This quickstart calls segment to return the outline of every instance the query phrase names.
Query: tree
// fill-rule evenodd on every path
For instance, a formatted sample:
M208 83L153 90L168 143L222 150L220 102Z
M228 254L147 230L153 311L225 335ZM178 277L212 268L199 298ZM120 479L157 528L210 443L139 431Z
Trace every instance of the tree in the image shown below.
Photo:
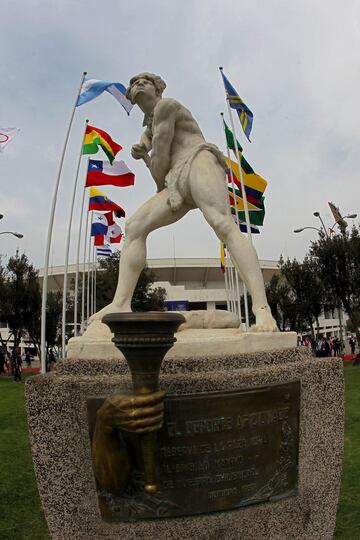
M62 315L62 291L49 291L47 298L46 326L46 337L47 347L53 347L58 344L59 339L61 331Z
M38 351L38 327L40 318L41 304L41 296L38 281L38 273L25 254L19 256L18 251L15 257L11 257L8 262L6 269L1 272L0 301L0 319L7 323L13 338L14 347L18 346L22 337L27 333Z
M299 332L306 332L310 330L313 340L315 339L313 325L316 324L318 335L319 327L319 317L322 311L324 303L333 308L333 300L327 293L324 287L317 268L313 260L307 255L303 262L287 259L285 262L281 257L279 261L280 273L273 276L266 288L267 298L274 317L280 330L284 331L289 330Z
M133 296L131 306L133 311L165 311L166 290L161 287L152 287L155 280L155 274L146 266L141 273L138 280Z
M359 329L360 323L360 236L359 229L354 226L349 233L345 229L342 234L330 236L321 235L316 242L312 242L309 253L310 257L317 269L319 276L333 301L337 307L343 307L350 319L350 327L356 331L358 343L360 339L360 333Z
M290 294L293 300L293 307L297 312L297 331L302 332L310 328L313 340L315 338L313 328L315 322L317 329L317 336L319 332L319 318L324 304L331 304L331 299L327 294L319 274L317 266L309 256L306 256L301 264L295 259L292 261L288 260L284 262L281 257L279 262L281 274L286 280L290 288Z
M2 299L5 293L4 290L6 278L5 269L2 263L1 256L0 258L0 319L1 321L2 308L1 310ZM7 342L8 341L4 341L3 337L0 332L0 337L1 345L6 348Z
M273 315L277 323L279 330L284 331L298 331L299 323L298 325L299 315L296 298L291 288L284 277L275 273L266 287L267 299Z
M133 311L163 311L165 307L166 292L164 288L160 287L154 287L155 275L148 267L145 267L140 276L134 292L131 306ZM120 258L120 253L115 253L111 258L105 259L100 262L100 268L97 272L97 282L96 293L97 309L100 309L110 303L114 296L117 284Z

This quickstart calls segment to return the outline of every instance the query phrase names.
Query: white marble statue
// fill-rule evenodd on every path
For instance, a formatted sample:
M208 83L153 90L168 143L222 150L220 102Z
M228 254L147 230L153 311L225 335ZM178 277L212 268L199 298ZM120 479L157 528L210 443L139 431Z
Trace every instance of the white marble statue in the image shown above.
M206 142L196 121L189 110L175 99L161 97L166 85L159 76L149 73L142 73L132 78L126 96L144 112L144 123L145 129L138 144L133 145L131 153L134 159L143 159L157 185L157 193L137 210L134 215L127 220L126 226L125 241L120 262L118 286L112 303L93 316L93 320L100 319L106 312L131 312L131 299L139 276L146 263L146 239L150 232L179 220L192 209L199 208L219 239L225 243L235 266L252 297L252 308L257 322L250 330L265 332L276 331L277 327L267 302L263 279L256 252L246 236L241 233L235 224L231 215L225 178L224 162L220 150L214 145Z

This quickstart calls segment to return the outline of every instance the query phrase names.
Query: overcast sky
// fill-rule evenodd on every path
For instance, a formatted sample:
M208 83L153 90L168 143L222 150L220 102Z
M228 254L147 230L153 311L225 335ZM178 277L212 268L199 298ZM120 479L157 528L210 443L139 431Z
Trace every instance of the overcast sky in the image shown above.
M198 121L207 140L224 148L219 112L225 111L224 91L218 69L219 64L254 115L251 145L237 129L246 157L256 171L268 180L265 224L255 242L260 259L278 259L280 255L302 258L317 231L294 234L292 229L304 226L320 226L312 212L319 210L328 226L334 223L326 202L334 201L344 214L360 211L359 155L360 151L359 106L360 70L360 1L350 0L340 3L333 0L184 0L180 2L156 0L107 1L83 0L2 0L0 23L1 56L0 127L17 126L21 131L0 155L0 212L6 216L0 223L0 231L15 230L25 235L21 241L7 235L0 235L0 253L9 256L18 248L26 252L36 266L43 266L50 205L66 131L82 72L86 70L91 77L128 83L131 76L145 70L160 74L168 84L164 96L176 98L187 106ZM155 185L144 164L133 160L130 155L131 145L139 140L142 130L142 112L135 107L129 118L113 96L105 93L94 101L77 108L60 187L52 247L51 265L63 264L71 195L85 120L107 131L125 148L117 157L124 160L137 176L135 188L100 188L130 214L155 192ZM218 257L218 241L198 210L193 210L179 223L151 234L148 244L148 257L184 257ZM75 213L70 261L74 263L81 194L79 186ZM82 163L81 184L85 177L85 156Z

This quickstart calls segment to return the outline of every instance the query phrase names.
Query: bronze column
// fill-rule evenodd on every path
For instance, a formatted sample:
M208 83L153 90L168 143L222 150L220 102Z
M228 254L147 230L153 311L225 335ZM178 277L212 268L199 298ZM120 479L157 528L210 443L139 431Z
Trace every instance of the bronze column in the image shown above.
M174 334L179 326L185 319L181 314L174 312L144 312L134 313L116 313L105 315L102 321L109 326L114 335L113 341L118 349L122 352L129 366L132 378L134 393L138 395L159 391L159 375L162 361L168 351L173 345L176 340ZM156 463L157 433L141 434L141 444L145 482L145 491L152 493L157 492Z

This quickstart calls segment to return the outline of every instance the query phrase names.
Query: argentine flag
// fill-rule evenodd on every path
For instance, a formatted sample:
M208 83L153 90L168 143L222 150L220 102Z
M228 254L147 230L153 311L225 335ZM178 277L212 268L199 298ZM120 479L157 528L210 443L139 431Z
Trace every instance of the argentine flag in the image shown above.
M96 98L105 91L111 94L123 107L129 116L129 114L133 106L130 101L126 97L126 89L124 85L119 82L114 82L89 78L85 78L80 91L79 97L77 101L76 106L82 105Z

